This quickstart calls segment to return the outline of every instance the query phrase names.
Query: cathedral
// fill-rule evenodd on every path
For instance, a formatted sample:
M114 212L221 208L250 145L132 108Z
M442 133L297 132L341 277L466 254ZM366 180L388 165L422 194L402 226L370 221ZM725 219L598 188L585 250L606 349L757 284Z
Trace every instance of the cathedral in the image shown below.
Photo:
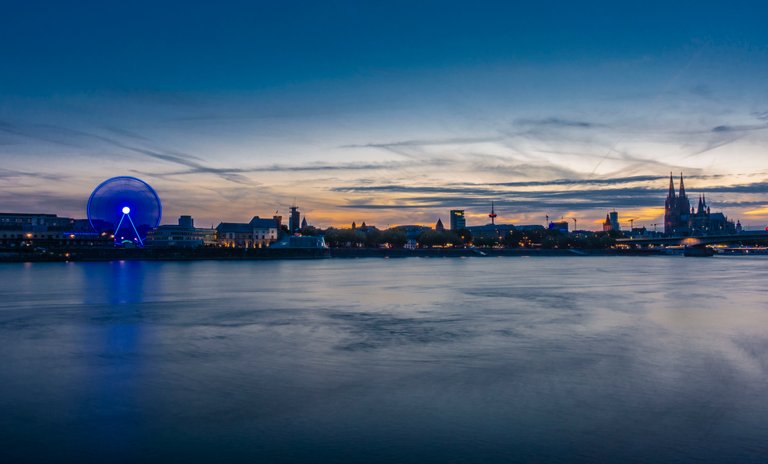
M692 208L685 191L684 180L681 173L679 191L676 195L672 174L670 174L669 192L665 204L664 231L667 235L685 236L690 235L725 234L736 233L737 225L727 219L723 213L712 213L703 195L699 196L697 208Z

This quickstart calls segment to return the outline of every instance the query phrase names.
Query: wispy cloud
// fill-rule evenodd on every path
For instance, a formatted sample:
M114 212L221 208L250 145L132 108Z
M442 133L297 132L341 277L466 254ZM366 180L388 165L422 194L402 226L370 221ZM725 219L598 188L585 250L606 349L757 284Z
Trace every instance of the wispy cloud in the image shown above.
M586 129L598 127L604 127L604 125L595 123L590 121L570 119L558 117L547 117L549 118L537 119L519 119L514 122L518 125L557 128L573 128Z
M768 124L748 124L746 125L719 125L711 129L711 132L719 134L726 133L743 132L750 131L763 130L768 129Z
M12 170L0 168L0 179L25 178L39 179L52 181L53 180L60 180L64 178L63 176L51 174L31 172L32 171L24 171Z
M341 145L340 148L377 148L400 147L438 146L439 145L461 145L485 143L500 141L505 137L498 136L470 137L460 137L433 139L417 139L397 141L391 142L377 143L355 144Z

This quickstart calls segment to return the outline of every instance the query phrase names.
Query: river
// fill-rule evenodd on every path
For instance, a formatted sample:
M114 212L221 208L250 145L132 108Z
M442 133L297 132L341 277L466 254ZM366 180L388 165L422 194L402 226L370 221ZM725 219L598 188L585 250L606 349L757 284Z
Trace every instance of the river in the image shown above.
M249 261L42 263L0 265L0 442L6 462L400 462L404 463L489 462L764 462L768 453L768 259L761 257L657 257L434 258Z

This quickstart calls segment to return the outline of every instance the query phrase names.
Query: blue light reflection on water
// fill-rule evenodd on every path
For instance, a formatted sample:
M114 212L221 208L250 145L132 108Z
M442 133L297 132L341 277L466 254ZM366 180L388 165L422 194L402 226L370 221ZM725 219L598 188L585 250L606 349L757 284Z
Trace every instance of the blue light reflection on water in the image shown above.
M764 304L767 261L759 258L690 259L670 258L638 259L607 258L340 260L288 262L134 262L0 265L0 332L5 360L0 376L0 444L15 461L50 459L135 462L145 457L202 461L229 459L266 462L326 461L331 462L495 462L537 459L542 462L649 462L763 462L768 438L765 397L768 375L768 310Z

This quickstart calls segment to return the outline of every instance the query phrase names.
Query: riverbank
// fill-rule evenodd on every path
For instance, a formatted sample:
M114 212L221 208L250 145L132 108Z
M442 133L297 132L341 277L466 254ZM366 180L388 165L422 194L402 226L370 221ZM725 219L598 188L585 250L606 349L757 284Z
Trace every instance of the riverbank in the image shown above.
M574 249L547 249L525 248L504 249L494 248L455 248L405 249L353 248L323 249L302 248L290 249L268 248L256 249L206 248L190 249L148 249L91 249L60 251L30 252L0 252L0 262L79 262L133 260L160 261L227 260L319 259L336 258L344 259L365 258L399 258L420 257L424 258L499 257L612 256L639 256L664 254L659 250Z

